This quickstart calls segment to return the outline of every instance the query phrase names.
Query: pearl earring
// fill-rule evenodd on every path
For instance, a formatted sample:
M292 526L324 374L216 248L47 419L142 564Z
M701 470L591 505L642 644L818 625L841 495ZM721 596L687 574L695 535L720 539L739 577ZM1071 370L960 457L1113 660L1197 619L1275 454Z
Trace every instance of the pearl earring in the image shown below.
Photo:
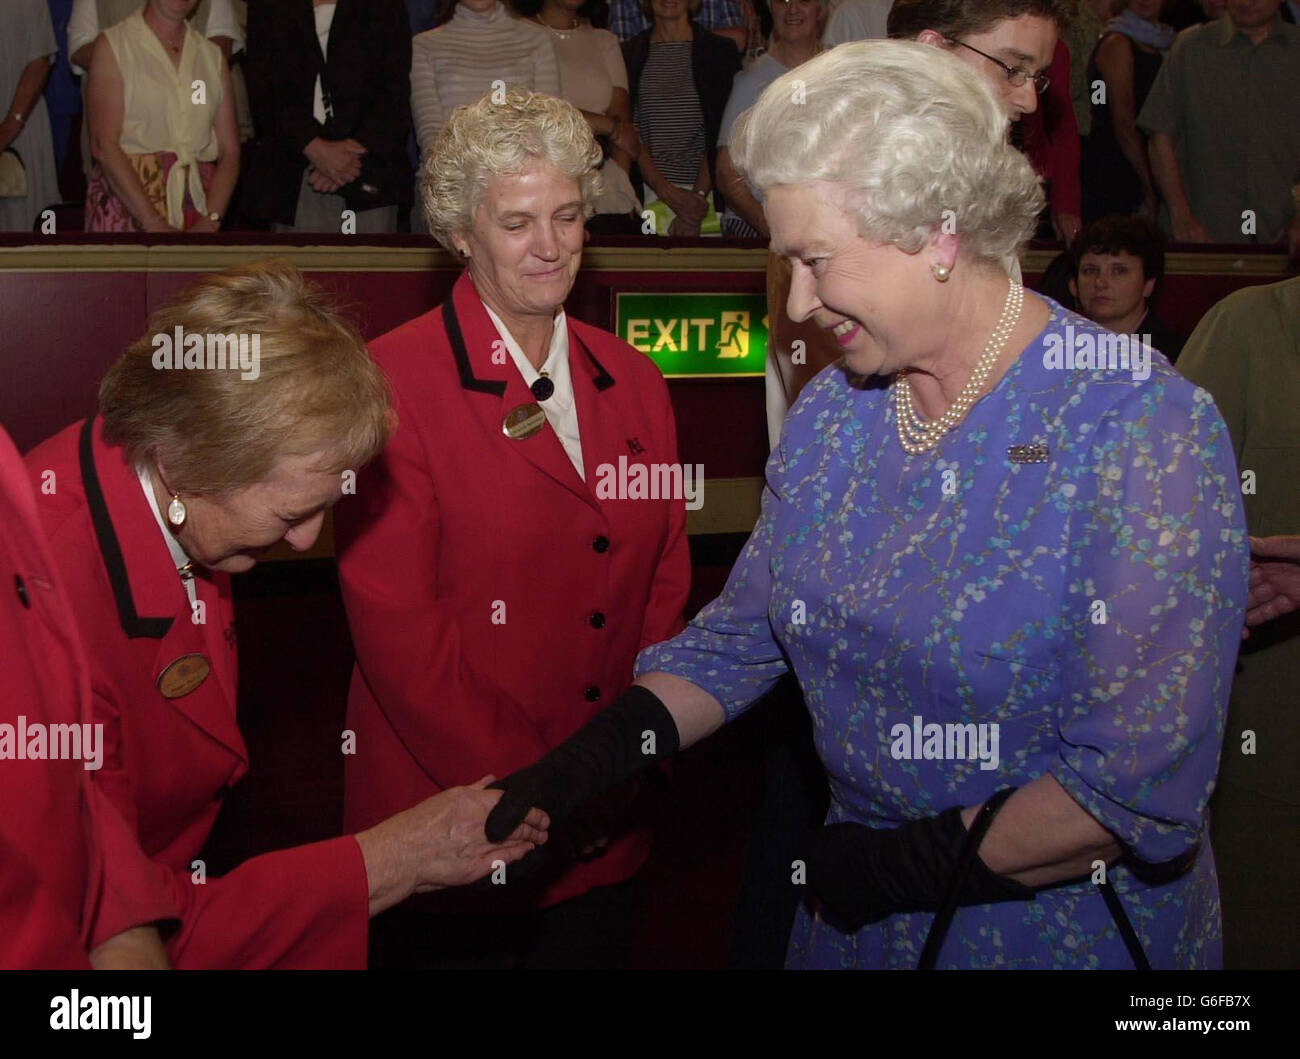
M937 281L942 283L947 282L951 274L950 268L944 265L936 263L931 266L932 273Z
M178 529L185 523L187 516L187 508L183 501L180 499L178 494L173 494L167 509L167 517L170 524Z

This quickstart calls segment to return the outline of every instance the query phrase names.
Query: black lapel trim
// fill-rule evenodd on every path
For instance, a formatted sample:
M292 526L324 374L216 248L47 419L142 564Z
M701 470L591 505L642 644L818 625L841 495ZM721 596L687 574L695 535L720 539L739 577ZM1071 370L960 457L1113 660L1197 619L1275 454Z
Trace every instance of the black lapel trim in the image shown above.
M499 380L482 380L474 375L458 318L453 303L453 298L449 297L442 305L442 318L451 345L462 387L469 390L501 396L506 392L506 382ZM592 381L598 391L603 391L615 385L614 379L586 345L579 337L578 342L597 372Z
M592 379L597 391L603 391L613 386L615 381L602 364L594 355L589 348L577 335L575 330L574 336L578 341L587 357L597 369L597 375Z
M442 317L456 362L461 384L463 388L500 397L506 392L506 382L499 380L484 380L475 378L453 302L454 295L448 297L442 306Z
M167 634L173 623L173 618L141 618L136 611L119 542L112 524L94 463L93 440L94 416L87 419L80 436L79 452L83 485L96 536L114 594L121 625L128 638L151 638L160 639Z

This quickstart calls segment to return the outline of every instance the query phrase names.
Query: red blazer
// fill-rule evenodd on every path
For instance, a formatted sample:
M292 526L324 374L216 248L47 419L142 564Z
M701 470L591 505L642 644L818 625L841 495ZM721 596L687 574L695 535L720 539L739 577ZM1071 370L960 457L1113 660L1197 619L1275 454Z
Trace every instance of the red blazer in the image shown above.
M598 499L594 492L599 464L677 462L675 427L666 385L654 363L614 336L568 318L570 363L587 482L578 476L550 425L526 440L510 440L502 431L507 412L533 399L508 353L492 361L496 333L466 271L443 306L408 322L369 345L393 388L400 423L382 457L360 474L355 497L345 497L334 513L341 582L357 658L349 696L348 725L356 734L357 752L345 759L345 818L349 828L365 827L442 789L525 766L574 732L630 684L637 650L679 632L691 576L682 500ZM604 857L565 872L538 897L546 905L631 876L650 850L650 832L639 829L612 843Z
M0 767L0 968L86 969L88 949L128 927L174 918L176 911L120 816L91 780L92 774L81 760L30 759L25 756L33 726L92 724L88 670L71 610L42 535L34 497L21 460L7 434L0 430L0 689L0 718L9 740ZM21 740L24 758L16 758Z
M38 491L46 470L54 473L55 491L37 496L46 534L70 594L91 664L95 717L105 724L105 763L96 780L136 831L141 848L155 862L182 912L182 927L167 943L178 968L364 968L368 929L368 885L360 848L351 836L258 856L221 878L192 881L192 868L220 811L221 800L248 769L247 752L236 722L237 660L229 577L218 574L196 576L197 596L206 603L206 622L195 625L184 587L136 475L119 450L105 445L98 419L69 427L29 453L26 464ZM169 664L190 653L208 657L212 672L199 686L179 698L167 699L157 681Z

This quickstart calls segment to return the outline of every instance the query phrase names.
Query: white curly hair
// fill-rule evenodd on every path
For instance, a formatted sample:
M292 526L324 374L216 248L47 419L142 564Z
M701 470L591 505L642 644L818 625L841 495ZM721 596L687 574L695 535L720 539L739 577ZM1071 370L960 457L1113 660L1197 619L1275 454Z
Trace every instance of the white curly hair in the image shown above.
M578 180L585 213L590 217L600 185L601 150L581 113L565 100L509 85L501 94L488 94L475 103L457 107L426 154L420 176L421 199L432 235L454 254L453 234L471 230L474 216L492 177L521 173L535 158L549 161L563 173Z
M797 186L819 181L841 185L863 236L915 254L946 221L954 227L962 253L1004 264L1033 233L1044 202L1040 182L1024 155L1007 142L1008 114L985 78L942 50L914 42L874 40L840 45L793 69L772 83L734 126L729 148L733 163L760 194L777 185Z

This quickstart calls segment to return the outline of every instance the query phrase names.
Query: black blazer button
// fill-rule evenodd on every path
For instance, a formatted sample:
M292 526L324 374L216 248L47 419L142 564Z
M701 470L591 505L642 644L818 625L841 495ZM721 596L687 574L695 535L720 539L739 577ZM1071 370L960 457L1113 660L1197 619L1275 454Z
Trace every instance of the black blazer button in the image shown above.
M607 552L610 546L610 541L606 536L600 535L593 540L592 545L594 551L600 554Z
M595 702L599 700L601 693L599 687L593 685L586 687L585 696L586 700L590 702Z
M31 603L25 583L20 575L15 574L14 580L17 596L24 608L31 609Z
M589 618L589 622L592 627L596 629L600 629L604 627L606 623L605 615L601 612L597 611L592 613Z

